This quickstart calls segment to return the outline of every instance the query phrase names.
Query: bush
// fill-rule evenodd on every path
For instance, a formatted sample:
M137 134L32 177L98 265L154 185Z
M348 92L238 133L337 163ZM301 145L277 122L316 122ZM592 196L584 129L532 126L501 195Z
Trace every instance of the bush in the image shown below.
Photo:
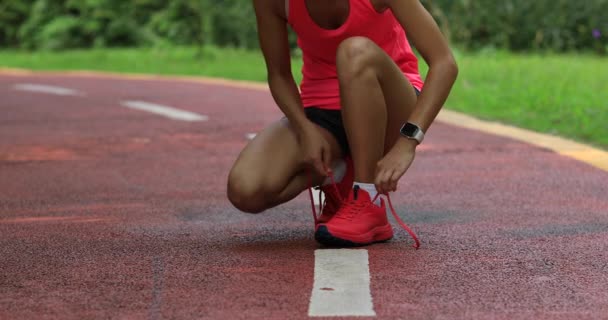
M59 49L77 47L134 46L157 44L170 44L186 45L210 43L222 46L253 48L258 46L256 25L251 0L67 0L0 0L0 45L31 49L46 48ZM427 6L453 41L469 49L498 48L518 51L529 50L569 51L574 50L593 50L604 54L608 45L608 0L587 0L583 1L561 0L506 0L497 2L493 0L422 0ZM290 33L290 47L295 48L295 37Z
M52 1L44 0L37 0L33 4L28 16L19 29L19 46L28 49L50 49L54 50L72 48L83 48L95 46L131 46L143 43L142 34L138 27L131 19L131 6L126 2L114 0L56 0Z
M608 0L588 0L582 1L560 0L506 0L497 2L493 0L436 0L438 5L447 16L452 40L471 49L477 49L489 46L517 51L534 50L568 51L592 49L600 53L606 53L606 47L608 43L608 19L606 19L608 10ZM598 32L603 35L598 36Z
M45 25L51 22L56 17L61 15L62 13L56 2L44 0L38 0L33 3L28 16L18 30L18 39L21 47L29 49L34 49L39 47L42 40L40 34Z
M86 43L86 37L78 19L70 16L61 16L54 19L43 27L38 37L38 47L44 49L48 49L52 50L76 48L81 47L83 43Z
M256 22L255 16L252 5L252 1L248 0L226 0L219 1L213 12L212 30L214 42L221 46L233 46L238 47L253 48L258 46Z
M202 41L202 15L200 1L179 0L167 1L167 6L153 13L147 26L152 33L159 37L168 40L169 43L181 45L197 43Z
M0 46L16 46L19 42L19 27L27 20L33 0L26 0L16 1L2 0L0 3Z

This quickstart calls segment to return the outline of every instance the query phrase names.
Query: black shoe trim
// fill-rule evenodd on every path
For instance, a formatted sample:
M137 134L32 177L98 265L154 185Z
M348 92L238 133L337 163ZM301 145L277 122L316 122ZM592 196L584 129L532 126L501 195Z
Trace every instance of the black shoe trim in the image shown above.
M315 240L321 244L330 247L356 247L367 246L373 243L364 243L366 244L352 242L352 241L341 239L334 236L330 233L326 226L322 225L317 228L315 235ZM378 242L387 242L388 240L383 241Z

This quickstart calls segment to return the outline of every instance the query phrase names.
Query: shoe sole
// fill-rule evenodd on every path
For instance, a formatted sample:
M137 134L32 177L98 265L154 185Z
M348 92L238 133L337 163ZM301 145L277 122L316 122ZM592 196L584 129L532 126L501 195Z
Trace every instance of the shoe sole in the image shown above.
M383 238L377 239L381 235L373 232L376 230L369 232L373 235L367 237L373 239L369 241L353 241L341 238L337 236L332 235L329 231L326 226L321 225L317 229L315 233L315 240L320 243L326 246L331 247L358 247L370 245L376 243L382 243L387 242L392 239L392 234L387 238L381 239ZM392 231L390 225L386 226ZM365 236L361 236L365 238Z

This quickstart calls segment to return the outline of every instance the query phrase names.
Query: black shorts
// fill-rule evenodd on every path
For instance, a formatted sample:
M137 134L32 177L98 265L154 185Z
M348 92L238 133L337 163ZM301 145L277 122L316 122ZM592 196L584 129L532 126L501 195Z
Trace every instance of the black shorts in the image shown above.
M330 132L336 139L342 151L342 155L350 155L350 150L346 133L344 127L340 110L329 110L316 107L308 107L304 109L306 115L309 120ZM415 87L416 95L420 95L420 91Z

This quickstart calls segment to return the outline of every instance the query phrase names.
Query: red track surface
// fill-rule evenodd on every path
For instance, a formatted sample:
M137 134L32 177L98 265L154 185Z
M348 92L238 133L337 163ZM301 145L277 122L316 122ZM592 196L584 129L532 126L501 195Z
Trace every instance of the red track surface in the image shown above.
M229 205L225 195L225 179L231 162L246 143L245 134L259 130L280 116L268 93L187 82L116 80L39 75L24 77L0 76L0 319L73 319L96 318L173 319L306 319L313 278L315 243L312 236L312 222L306 196L256 217L240 213ZM415 162L393 198L400 214L421 236L422 248L415 252L406 233L399 229L392 243L370 246L369 250L372 293L378 319L608 319L608 173L564 157L514 141L437 123L432 129ZM180 122L121 107L119 101L128 99L158 103L207 115L211 121L195 123ZM12 91L15 83L53 84L86 92L85 97L67 97Z

